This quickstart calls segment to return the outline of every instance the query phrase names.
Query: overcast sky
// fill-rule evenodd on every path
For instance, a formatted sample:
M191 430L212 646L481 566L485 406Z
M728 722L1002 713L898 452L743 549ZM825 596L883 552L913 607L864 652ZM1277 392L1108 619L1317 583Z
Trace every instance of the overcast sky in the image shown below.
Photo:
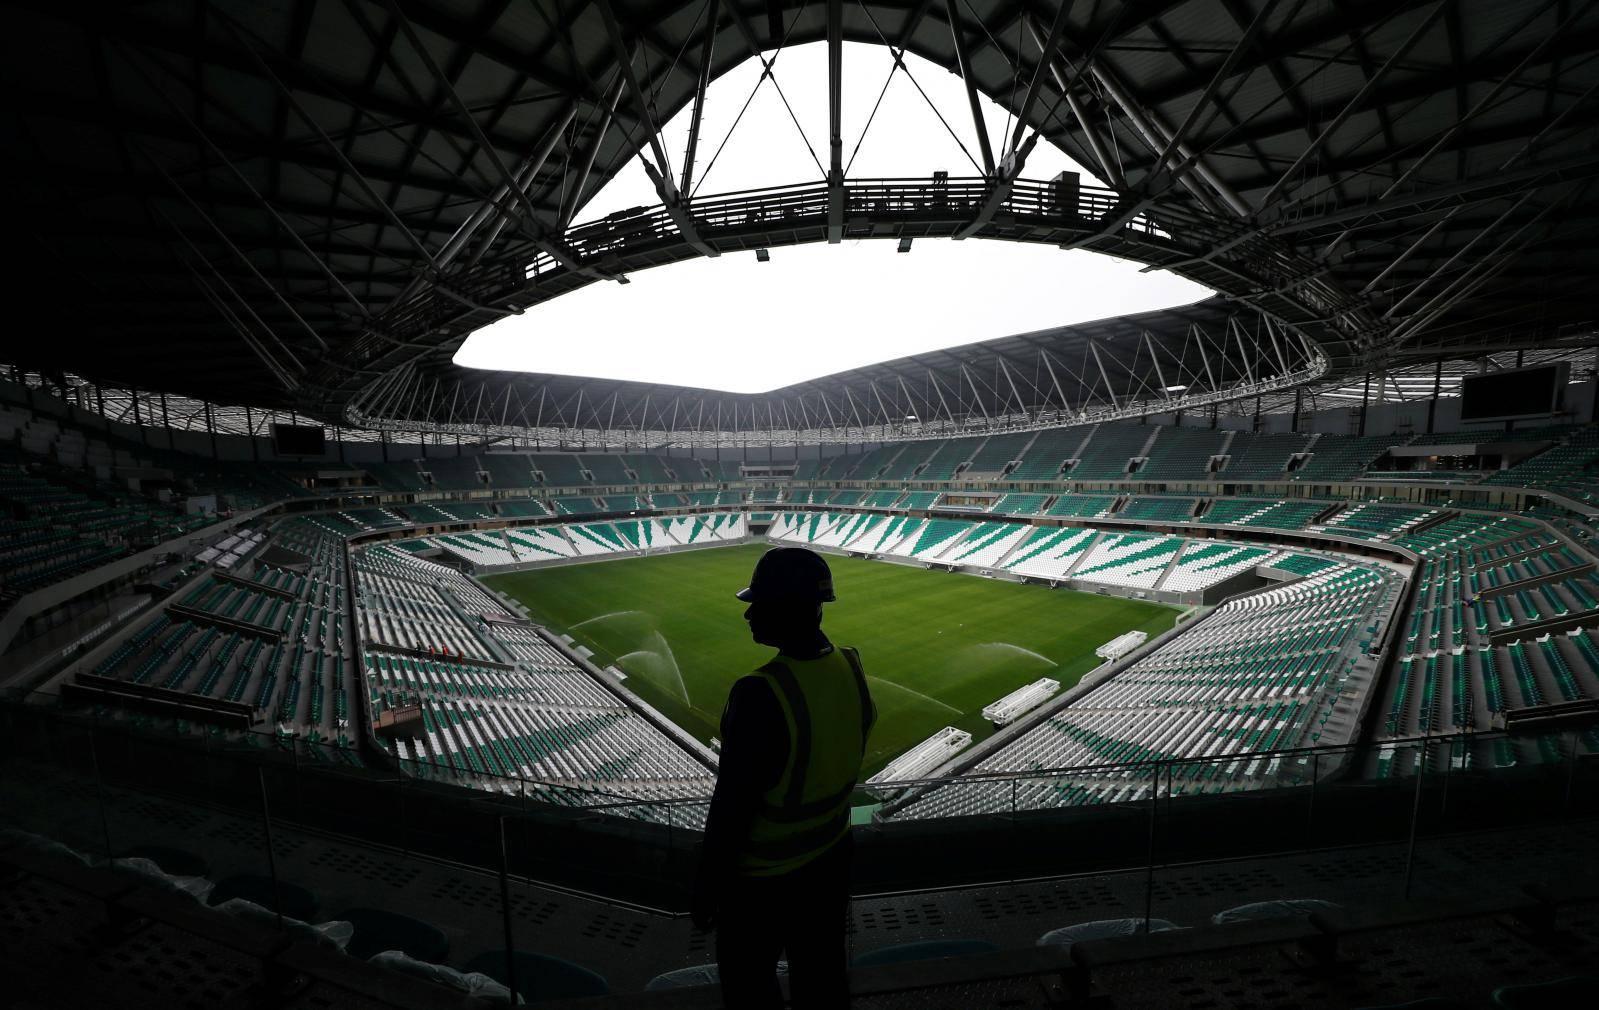
M1091 253L1016 243L917 239L910 254L897 254L894 239L775 248L764 265L746 251L640 271L627 284L595 283L473 333L454 360L477 367L627 379L754 393L877 361L1009 334L1194 302L1210 291L1166 272L1141 273L1140 265ZM827 63L824 43L782 50L770 79L758 84L761 66L752 59L713 83L707 96L695 173L702 198L744 189L819 181L823 177L806 146L827 164ZM888 77L892 59L882 46L847 43L844 48L844 155L850 179L924 177L941 168L956 177L979 175L960 145L981 163L960 78L907 53L908 71ZM577 215L581 222L660 202L644 171L634 159ZM1064 170L1081 172L1085 186L1099 181L1042 140L1027 161L1024 177L1045 180ZM663 130L674 176L680 175L690 113L686 108ZM984 99L986 121L997 158L1012 125L1003 110ZM943 114L959 145L918 91L917 84ZM754 92L735 130L732 124Z

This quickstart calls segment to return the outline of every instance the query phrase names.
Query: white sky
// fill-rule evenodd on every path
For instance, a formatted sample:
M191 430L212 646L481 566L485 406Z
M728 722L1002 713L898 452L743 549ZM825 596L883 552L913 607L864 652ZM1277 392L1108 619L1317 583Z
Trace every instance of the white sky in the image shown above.
M747 251L630 273L630 284L595 283L490 325L470 336L454 359L463 366L633 380L757 393L869 363L989 338L1193 302L1211 291L1167 272L1140 273L1140 265L1088 252L998 241L917 239L910 254L897 254L895 239L775 248L764 265ZM915 87L919 84L976 161L981 161L960 78L912 55L904 56L913 80L897 72L883 92L892 62L885 47L845 43L843 112L846 179L925 177L942 168L957 177L979 174ZM694 183L702 197L823 178L771 79L759 84L760 65L751 59L712 84L706 99ZM773 74L822 165L827 163L827 64L824 43L782 50ZM586 222L626 208L656 206L660 201L638 161L633 159L577 216ZM1046 180L1061 171L1078 171L1087 185L1099 181L1042 140L1028 159L1023 177ZM680 175L690 113L687 107L663 129L674 176ZM1012 126L999 106L981 99L996 159ZM755 94L736 129L728 134L753 88ZM862 132L881 91L883 97L869 128Z

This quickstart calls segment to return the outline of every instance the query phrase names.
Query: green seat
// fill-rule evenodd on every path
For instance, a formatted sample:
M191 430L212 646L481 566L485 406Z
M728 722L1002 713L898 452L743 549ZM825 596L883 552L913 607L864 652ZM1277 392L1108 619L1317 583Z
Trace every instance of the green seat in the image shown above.
M408 916L379 909L365 908L350 908L336 915L333 919L350 921L355 931L347 949L348 953L363 960L383 951L397 950L416 960L435 963L442 962L448 955L449 943L444 933L429 923Z
M557 957L527 951L514 951L509 954L516 975L514 989L526 1002L533 1003L561 999L609 995L609 985L602 976L581 966ZM463 971L480 973L510 987L507 975L507 952L503 950L489 950L473 958L463 966Z
M1000 947L989 941L972 938L952 938L931 940L895 945L878 949L856 957L852 962L853 967L866 967L895 964L948 957L953 957L996 952Z

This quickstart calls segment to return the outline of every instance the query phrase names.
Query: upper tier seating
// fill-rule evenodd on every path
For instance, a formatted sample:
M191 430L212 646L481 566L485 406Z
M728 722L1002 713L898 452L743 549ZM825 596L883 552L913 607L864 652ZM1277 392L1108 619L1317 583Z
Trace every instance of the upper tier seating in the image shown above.
M1067 460L1076 457L1079 449L1093 430L1092 425L1040 430L1009 477L1018 480L1053 480L1058 478L1062 467Z
M833 467L830 475L843 479L861 481L877 479L878 474L903 450L909 448L910 444L898 443L881 446L863 454L846 456Z
M877 480L890 481L902 481L914 478L937 451L939 451L948 443L928 441L905 442L902 449L877 476Z
M1153 426L1116 423L1106 423L1098 426L1084 449L1078 463L1066 473L1069 480L1125 480L1131 459L1141 454L1145 445L1156 430Z
M683 495L675 493L664 493L658 492L650 494L648 498L651 508L658 510L684 507L688 502Z
M1490 476L1485 483L1501 486L1549 488L1587 504L1593 504L1599 497L1596 492L1599 475L1592 469L1599 458L1599 428L1590 427L1576 430L1563 442Z
M553 514L550 509L542 500L530 497L526 498L505 499L498 501L496 505L501 516L509 518L535 518L548 516Z
M1049 497L1047 494L1035 493L1010 492L1001 496L988 511L995 515L1033 516L1039 514L1043 509Z
M1221 454L1231 434L1227 431L1182 427L1160 426L1146 463L1134 474L1137 480L1162 480L1195 481L1212 479L1210 468L1212 457Z
M1087 494L1062 493L1043 514L1047 516L1092 518L1103 518L1109 516L1109 511L1115 500L1115 496Z
M630 454L621 456L623 464L637 475L638 482L646 484L656 484L668 482L673 479L666 460L658 456L645 454Z
M1136 496L1129 499L1115 517L1121 519L1155 522L1189 522L1199 499L1188 497Z
M1304 452L1311 439L1310 435L1298 433L1267 433L1255 434L1239 431L1228 448L1229 459L1220 477L1226 480L1271 480L1283 478L1291 459L1295 454Z
M1322 526L1329 531L1377 539L1386 539L1440 515L1442 510L1420 508L1371 502L1355 503L1322 521Z
M985 440L972 456L969 464L962 474L963 479L978 480L996 479L1003 475L1008 464L1021 458L1026 447L1033 442L1036 433L1028 431L994 435Z
M442 490L452 490L461 491L480 490L485 486L479 474L479 466L475 456L463 456L465 457L428 459L423 461L422 466L431 473L434 486Z
M490 482L494 487L503 489L530 488L538 483L528 455L519 453L486 453L478 456L490 476Z
M363 463L363 467L376 483L384 489L395 491L418 491L428 489L415 460L390 463Z
M577 515L588 515L597 514L602 510L593 497L583 496L557 496L550 499L557 516Z
M1266 529L1302 529L1331 506L1331 502L1237 498L1217 498L1195 523L1208 525L1252 527Z
M542 484L548 487L578 487L593 484L584 474L582 463L578 456L571 454L534 454L529 457L532 467L542 475Z
M594 484L606 486L634 483L633 479L627 473L622 457L609 454L581 454L578 458L584 468L591 473Z
M956 438L945 441L934 453L914 479L930 481L941 481L953 479L960 465L970 460L984 440L980 438Z
M1304 465L1289 476L1296 481L1339 481L1355 479L1367 467L1394 445L1402 443L1408 439L1402 436L1372 436L1362 437L1321 434L1311 446L1312 455Z

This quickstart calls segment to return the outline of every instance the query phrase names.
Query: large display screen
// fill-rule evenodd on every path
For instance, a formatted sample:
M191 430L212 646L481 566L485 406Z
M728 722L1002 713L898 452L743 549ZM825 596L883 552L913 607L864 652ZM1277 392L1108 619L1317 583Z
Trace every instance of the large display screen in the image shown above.
M1569 378L1569 362L1560 363L1463 377L1461 389L1461 421L1507 420L1550 416L1560 409L1562 394Z
M279 456L322 456L325 451L325 433L322 426L291 425L275 423L271 425L274 450Z

